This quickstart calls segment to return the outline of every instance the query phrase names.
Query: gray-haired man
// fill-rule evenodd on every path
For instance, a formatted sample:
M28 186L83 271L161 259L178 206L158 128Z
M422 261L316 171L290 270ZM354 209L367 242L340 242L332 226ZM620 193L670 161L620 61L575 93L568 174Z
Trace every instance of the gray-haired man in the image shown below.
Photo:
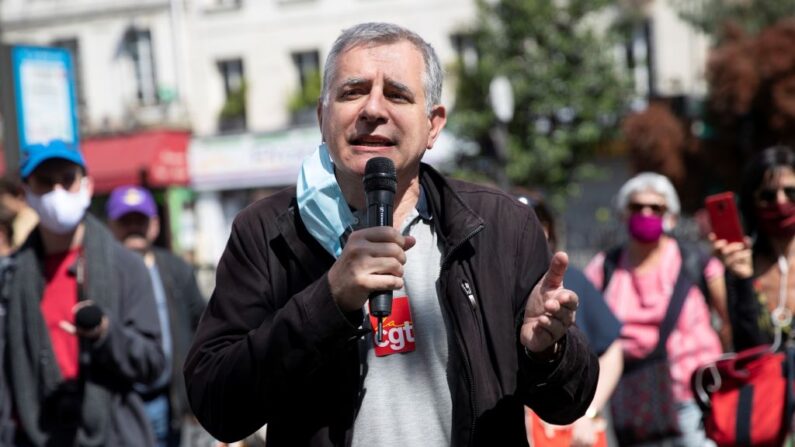
M268 423L268 445L439 445L524 445L523 403L528 405L554 424L572 422L586 411L595 389L598 363L572 325L579 299L560 284L568 261L562 252L550 260L544 234L531 210L500 191L446 179L421 161L424 152L432 148L446 121L446 109L440 104L442 71L434 50L416 34L395 25L371 23L348 28L336 41L327 59L318 116L324 143L303 166L296 186L264 199L238 215L218 270L216 290L200 325L185 368L189 397L197 417L219 440L237 440ZM397 174L393 227L360 228L365 201L362 180L366 162L377 155L393 160ZM384 342L377 341L365 304L370 291L394 290L393 313L384 323Z

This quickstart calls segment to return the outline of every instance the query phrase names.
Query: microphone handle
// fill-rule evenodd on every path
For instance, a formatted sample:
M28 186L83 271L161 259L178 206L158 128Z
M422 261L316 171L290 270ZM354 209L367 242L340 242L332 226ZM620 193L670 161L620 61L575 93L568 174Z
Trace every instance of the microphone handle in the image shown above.
M394 193L387 190L375 190L367 192L368 206L368 226L372 227L377 226L392 226L393 204L392 206ZM369 306L370 314L378 319L377 338L379 342L382 340L382 323L383 319L391 314L393 294L392 290L380 290L369 293Z
M383 290L381 291L374 291L369 294L369 302L370 314L375 317L380 318L386 317L391 314L393 294L391 290Z
M391 196L388 201L384 200L377 200L368 207L368 223L372 226L392 226L392 213ZM392 302L393 294L392 290L380 290L369 293L370 314L376 317L381 318L391 315ZM390 196L392 192L380 190L375 192L383 194L387 192Z

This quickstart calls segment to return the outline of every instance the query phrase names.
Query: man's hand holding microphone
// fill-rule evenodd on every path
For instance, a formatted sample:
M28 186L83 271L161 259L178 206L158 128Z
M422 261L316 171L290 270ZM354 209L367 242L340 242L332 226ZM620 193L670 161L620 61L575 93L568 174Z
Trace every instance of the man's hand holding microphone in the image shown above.
M60 328L83 339L90 341L95 341L101 339L107 334L109 325L109 320L100 307L89 300L78 302L73 309L75 320L75 324L65 321L60 321Z
M390 159L383 157L375 157L367 161L363 180L366 197L367 215L367 227L351 233L339 258L330 269L328 276L332 296L340 309L347 312L360 309L369 298L369 313L378 319L377 339L381 340L383 318L391 315L392 291L403 287L403 266L406 261L405 251L413 247L416 242L413 237L401 235L392 225L394 195L397 187L397 179L394 164Z

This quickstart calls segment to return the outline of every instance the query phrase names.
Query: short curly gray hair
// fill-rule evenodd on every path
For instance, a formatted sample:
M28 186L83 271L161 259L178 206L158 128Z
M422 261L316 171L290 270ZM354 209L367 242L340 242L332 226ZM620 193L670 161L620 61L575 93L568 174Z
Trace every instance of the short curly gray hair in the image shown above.
M344 30L334 43L326 59L323 75L323 82L321 94L323 108L328 105L330 92L329 88L333 82L336 71L338 57L345 51L353 47L363 45L390 44L405 40L410 42L422 53L425 66L425 71L423 77L426 104L425 105L426 112L430 114L433 106L441 103L442 84L443 73L439 59L433 47L414 32L394 24L384 23L362 23Z
M616 198L615 207L618 213L623 213L626 209L631 195L638 192L651 191L661 195L665 198L667 213L678 216L680 212L680 201L675 189L669 179L663 175L652 172L644 172L638 174L630 179L620 188Z

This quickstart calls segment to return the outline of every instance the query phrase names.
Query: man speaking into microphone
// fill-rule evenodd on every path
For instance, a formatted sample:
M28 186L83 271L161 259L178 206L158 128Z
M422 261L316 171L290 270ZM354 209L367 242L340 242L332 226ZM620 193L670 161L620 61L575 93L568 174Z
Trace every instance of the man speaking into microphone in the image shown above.
M446 110L441 104L442 68L433 48L415 33L392 24L364 23L343 31L332 47L325 64L318 114L323 143L304 163L296 185L260 201L238 214L218 268L216 289L199 326L184 368L189 399L197 418L218 440L238 441L267 423L267 446L433 446L526 445L523 404L551 423L566 424L584 415L595 390L599 365L573 324L579 298L561 284L568 261L564 252L550 256L543 232L531 208L496 190L446 178L421 161L424 152L432 148L446 121ZM391 225L372 225L367 219L366 165L377 156L390 159L397 173ZM391 310L378 317L368 313L371 293L392 290Z

